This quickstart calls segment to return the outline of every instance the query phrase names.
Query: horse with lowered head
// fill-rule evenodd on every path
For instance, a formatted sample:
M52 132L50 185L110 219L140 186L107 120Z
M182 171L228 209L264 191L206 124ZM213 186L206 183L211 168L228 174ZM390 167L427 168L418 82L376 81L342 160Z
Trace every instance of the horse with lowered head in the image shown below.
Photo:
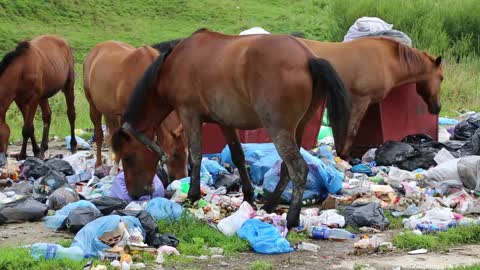
M143 77L138 83L123 116L123 126L112 136L112 148L124 163L126 182L137 181L128 190L131 197L138 197L152 191L152 180L156 163L162 153L152 147L155 128L174 110L179 114L188 140L192 163L192 175L188 198L194 201L200 199L200 169L201 161L202 123L206 122L219 124L231 151L233 161L240 173L245 201L254 204L253 189L247 173L243 152L235 129L249 129L266 128L283 160L281 178L286 180L289 174L294 184L293 196L287 218L289 228L298 225L302 199L309 168L300 153L300 145L305 126L322 102L326 99L330 118L336 141L342 142L347 131L351 105L349 96L337 74L328 61L316 57L303 43L289 35L258 35L232 36L206 30L200 30L177 44L173 50L162 54L146 71ZM271 213L275 209L275 205L267 203L264 208ZM272 197L280 197L281 193L275 192Z
M6 113L11 103L15 101L21 112L24 120L22 132L23 141L19 159L25 159L27 155L26 151L28 139L31 140L33 152L36 157L44 158L44 154L48 147L48 137L51 120L51 109L47 100L61 90L65 93L68 119L70 124L71 142L71 151L74 152L77 144L74 133L75 116L74 97L74 63L71 49L65 40L57 36L45 35L32 40L19 43L16 49L6 54L0 63L0 165L4 165L6 161L6 155L10 131L5 119ZM36 110L39 104L42 112L43 128L43 134L40 148L36 142L33 123Z
M142 76L144 72L155 60L159 55L159 51L147 46L136 47L117 41L106 41L95 46L86 57L84 64L84 91L90 106L90 117L94 127L94 133L97 146L97 155L96 166L100 166L102 162L101 153L103 138L101 122L103 116L110 134L120 127L120 116L124 112L136 83ZM185 137L183 133L183 129L177 114L172 111L156 130L156 140L165 151L168 156L166 163L169 178L174 180L183 178L187 176L187 151ZM165 186L169 179L162 179Z

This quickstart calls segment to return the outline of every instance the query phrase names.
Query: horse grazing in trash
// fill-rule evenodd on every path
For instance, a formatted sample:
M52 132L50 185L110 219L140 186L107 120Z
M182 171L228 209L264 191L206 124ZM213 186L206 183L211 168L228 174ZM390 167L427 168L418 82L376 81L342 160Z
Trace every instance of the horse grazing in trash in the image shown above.
M64 92L67 105L67 112L71 134L71 149L74 153L77 145L74 133L75 116L74 97L74 62L71 50L67 42L58 36L44 35L28 41L20 42L14 50L6 54L0 63L0 165L4 165L6 161L6 154L10 130L4 118L11 103L15 102L21 111L24 121L22 132L23 141L19 159L24 160L27 156L26 151L28 140L31 139L33 154L43 160L45 152L48 148L48 138L51 119L51 109L47 100L61 90ZM40 147L38 145L35 138L33 121L38 105L41 107L43 124L43 134Z
M360 123L370 104L379 102L388 95L393 88L410 83L416 83L417 92L427 104L429 112L436 115L441 111L440 93L440 86L443 79L443 72L441 64L441 57L436 58L415 48L411 48L391 38L375 37L366 37L343 43L321 42L303 39L299 39L307 45L317 56L328 60L335 68L352 97L352 107L348 132L345 145L336 144L337 153L342 157L348 158L351 147L359 128Z
M90 117L93 124L97 147L97 155L96 166L100 166L102 162L101 152L103 139L103 133L101 125L102 115L104 116L108 131L112 133L120 127L120 117L127 105L135 85L149 65L153 63L159 55L159 51L147 46L135 48L127 44L115 41L106 41L95 46L87 56L84 65L84 91L90 106ZM185 137L183 133L183 129L177 114L173 112L166 117L165 121L155 127L156 131L156 140L168 154L167 168L169 179L179 179L187 177L187 151ZM167 185L168 179L161 179Z
M219 125L231 151L233 161L240 173L245 202L254 203L253 188L247 173L243 152L235 129L254 129L266 127L283 161L281 177L286 186L288 174L294 183L293 197L287 218L288 226L293 227L299 225L299 214L308 171L308 167L300 153L300 145L304 127L326 97L331 120L337 141L342 141L348 125L351 105L349 95L335 71L327 61L316 57L304 44L289 35L263 35L231 36L202 29L183 40L170 52L164 53L149 67L139 82L123 116L123 126L112 136L112 148L122 159L130 196L135 197L152 192L152 177L161 151L156 151L153 145L154 128L173 110L177 111L183 124L189 145L192 163L192 175L188 198L193 201L200 199L200 175L202 135L201 131L203 122L215 123ZM276 207L267 203L264 208L271 213ZM272 195L280 197L280 193Z

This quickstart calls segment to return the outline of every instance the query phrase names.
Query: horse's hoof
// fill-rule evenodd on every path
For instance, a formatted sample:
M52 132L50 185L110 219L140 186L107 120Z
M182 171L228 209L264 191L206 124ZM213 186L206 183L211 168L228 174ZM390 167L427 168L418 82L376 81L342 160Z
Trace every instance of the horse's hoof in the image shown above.
M276 207L271 206L271 205L266 204L264 205L260 208L270 214L271 213L273 213L276 208Z
M7 163L7 157L5 153L0 153L0 167L2 167L6 165Z
M300 225L300 220L299 213L297 214L296 215L289 211L289 213L287 215L287 228L289 229L297 227Z

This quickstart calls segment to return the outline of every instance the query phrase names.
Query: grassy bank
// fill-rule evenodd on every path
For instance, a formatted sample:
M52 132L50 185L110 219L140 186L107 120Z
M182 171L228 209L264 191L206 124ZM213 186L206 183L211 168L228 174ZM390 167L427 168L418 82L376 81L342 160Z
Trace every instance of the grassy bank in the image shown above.
M444 0L440 1L406 0L377 1L371 0L319 0L293 1L282 0L270 1L238 0L171 1L163 0L136 1L90 0L79 1L73 0L58 1L22 0L13 1L0 0L0 57L13 48L17 41L34 37L43 34L57 34L67 38L74 50L76 65L76 90L77 128L87 128L92 127L88 114L88 106L83 93L81 68L84 57L95 44L107 40L119 40L137 46L185 36L202 27L233 34L254 26L261 26L273 33L289 33L295 31L305 32L306 38L320 40L341 41L350 26L359 16L378 16L393 24L395 29L401 30L410 35L415 46L435 54L443 54L447 60L442 95L444 114L450 115L460 109L480 110L480 95L478 87L480 80L480 62L478 55L480 48L480 36L477 29L480 24L480 6L476 0ZM64 96L58 95L50 100L53 113L51 135L66 136L68 131ZM13 140L21 138L21 128L23 121L15 105L9 111L7 120L11 127ZM37 115L36 123L37 137L40 137L41 120Z

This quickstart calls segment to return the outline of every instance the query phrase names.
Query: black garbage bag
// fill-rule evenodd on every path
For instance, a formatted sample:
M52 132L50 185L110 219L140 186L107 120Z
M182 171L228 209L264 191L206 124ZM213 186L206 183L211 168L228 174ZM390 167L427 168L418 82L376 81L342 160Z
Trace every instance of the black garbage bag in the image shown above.
M467 142L463 145L462 146L459 151L461 156L480 155L480 129L477 129L477 130Z
M240 177L238 171L238 169L234 169L234 174L226 173L222 171L219 171L217 178L217 180L214 185L216 189L222 186L226 188L227 192L236 191L238 191L240 187Z
M434 158L439 150L435 148L431 147L422 147L414 146L414 152L412 152L410 156L406 156L405 159L399 160L392 164L403 170L412 171L419 168L428 169L433 166L436 166L436 161L435 163Z
M35 199L41 202L45 202L48 196L52 194L56 190L61 187L66 186L72 188L67 182L66 176L62 174L51 169L46 175L41 177L34 181L34 199Z
M47 205L49 209L56 210L58 210L70 203L75 202L80 200L80 198L78 194L74 189L67 187L61 187L56 190L48 197L48 201Z
M27 179L31 177L35 179L37 179L41 177L46 175L51 169L50 167L46 165L43 161L35 157L28 157L25 161L22 166L23 170L23 173L26 178Z
M177 247L179 242L175 236L167 234L161 235L158 230L157 224L153 218L148 212L144 210L140 211L132 210L117 210L113 212L112 211L112 215L127 216L133 216L139 219L142 226L146 233L146 237L145 242L150 246L157 248L163 245L174 246L172 247Z
M74 175L75 173L75 171L72 166L68 162L58 158L53 158L46 161L45 160L45 165L58 172L62 173L66 176Z
M102 214L98 210L91 207L79 207L70 211L69 215L68 216L64 221L66 229L71 232L74 233L78 232L81 229L86 225L92 221L102 216Z
M33 184L29 181L19 181L21 182L12 183L14 184L10 187L4 189L4 191L14 191L16 194L21 195L28 195L32 194L33 190Z
M346 224L352 226L356 228L365 227L372 227L381 230L385 230L389 225L389 221L385 216L382 208L379 203L368 203L366 204L356 204L348 206L345 210L345 214Z
M456 140L467 140L471 138L480 127L480 113L476 113L469 118L457 124L454 129L453 139Z
M128 205L127 201L122 199L113 197L104 196L102 197L94 198L90 200L89 201L95 205L100 212L104 215L110 215L113 211L118 210L123 210Z
M48 209L46 205L39 202L33 199L29 195L22 198L4 205L0 209L0 224L20 222L31 221L29 222L41 220L47 213Z
M415 154L415 149L410 145L406 143L400 142L391 141L387 141L380 146L375 152L375 161L378 166L390 166L396 163L405 161L409 157Z

